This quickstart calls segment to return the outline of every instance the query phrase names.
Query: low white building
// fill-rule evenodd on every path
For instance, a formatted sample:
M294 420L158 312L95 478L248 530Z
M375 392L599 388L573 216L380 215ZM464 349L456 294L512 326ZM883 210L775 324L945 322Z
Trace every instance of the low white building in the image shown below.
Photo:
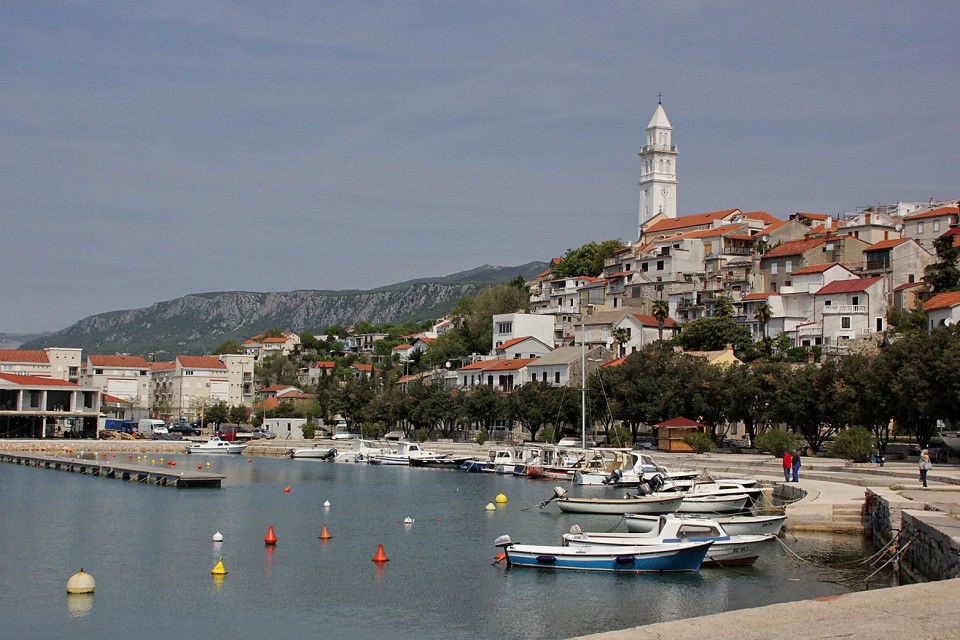
M262 430L275 434L277 440L292 440L301 441L305 439L303 432L303 428L307 420L304 418L265 418L261 426Z
M505 343L520 337L534 337L544 344L552 346L554 342L554 336L555 320L553 316L549 315L518 313L492 315L493 332L491 350L492 352Z
M960 292L946 292L934 296L924 304L924 311L927 315L928 323L928 330L931 332L939 328L952 326L960 322Z

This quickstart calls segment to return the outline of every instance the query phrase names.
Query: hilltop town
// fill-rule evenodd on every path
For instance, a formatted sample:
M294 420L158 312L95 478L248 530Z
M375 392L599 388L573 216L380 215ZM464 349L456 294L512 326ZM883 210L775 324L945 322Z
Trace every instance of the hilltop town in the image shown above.
M261 422L268 417L299 417L320 427L336 415L359 409L343 398L347 384L362 382L374 391L443 382L439 387L467 392L483 388L510 393L532 383L556 388L579 387L585 374L622 363L633 353L689 335L706 319L726 317L742 332L727 342L685 349L716 365L792 350L811 362L874 351L889 338L896 319L921 318L927 332L954 325L960 317L960 293L952 279L960 249L960 204L955 200L870 205L846 215L800 212L781 218L764 211L725 210L677 215L677 148L664 107L659 104L647 128L646 144L641 148L640 200L636 241L603 243L600 272L571 273L571 250L534 278L502 285L516 294L498 299L499 311L469 322L490 342L469 348L453 339L466 325L462 309L430 323L375 328L359 318L353 327L332 327L321 335L279 329L251 336L240 345L226 345L215 355L177 355L167 361L126 354L91 354L70 346L0 351L0 436L96 435L98 417L157 417L170 422L226 422L229 408L246 408L245 421L234 411L235 422ZM534 435L540 426L502 414L484 425ZM408 418L394 421L368 418L387 429L419 422ZM441 418L427 422L447 436L452 431ZM297 427L286 435L302 438ZM734 426L724 433L744 434ZM348 416L359 426L360 416Z

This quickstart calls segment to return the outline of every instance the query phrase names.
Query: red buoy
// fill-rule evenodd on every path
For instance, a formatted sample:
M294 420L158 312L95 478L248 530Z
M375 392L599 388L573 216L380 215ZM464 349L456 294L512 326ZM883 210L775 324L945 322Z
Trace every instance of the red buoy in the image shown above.
M291 489L292 488L288 485L283 489L284 493L289 493Z
M375 562L380 563L390 561L385 554L382 544L378 544L378 548L375 555L372 559Z
M265 545L276 545L277 541L277 537L274 531L274 528L271 524L268 528L268 531L264 539Z
M197 466L198 470L201 470L202 468L202 464L198 464Z
M332 535L328 530L328 529L324 523L322 530L319 536L320 539L325 540L331 539L333 537Z

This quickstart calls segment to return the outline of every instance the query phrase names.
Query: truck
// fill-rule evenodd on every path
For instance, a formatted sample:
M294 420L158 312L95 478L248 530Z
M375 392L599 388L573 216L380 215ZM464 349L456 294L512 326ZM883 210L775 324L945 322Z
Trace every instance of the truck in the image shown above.
M103 430L121 431L120 432L132 435L138 428L138 423L132 420L116 419L108 418L104 420Z
M166 425L163 420L155 419L145 419L147 418L139 420L137 429L140 437L148 439L160 439L156 436L169 433Z

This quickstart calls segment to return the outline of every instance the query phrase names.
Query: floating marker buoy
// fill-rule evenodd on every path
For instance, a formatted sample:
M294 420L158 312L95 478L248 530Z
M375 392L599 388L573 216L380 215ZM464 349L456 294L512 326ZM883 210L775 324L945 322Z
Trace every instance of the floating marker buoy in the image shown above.
M497 504L503 504L507 503L507 497L502 493L501 493L496 496L495 500Z
M495 563L498 563L502 561L506 558L506 554L504 553L497 553L495 557Z
M223 559L224 558L220 557L219 561L214 567L211 572L214 575L223 575L228 574L223 564Z
M155 465L156 464L156 460L155 459L151 459L151 465Z
M326 525L324 524L321 532L319 536L320 539L325 540L331 539L333 536L329 531Z
M291 489L291 488L288 484L283 490L284 493L289 493Z
M375 562L380 563L390 561L385 554L382 544L378 544L378 548L375 555L372 559Z
M496 510L496 506L492 503L488 503L485 507L486 512L487 511L494 511Z
M247 462L250 463L252 462L252 458L248 458Z
M265 545L276 545L277 541L277 537L274 531L274 528L271 524L268 528L268 531L264 539Z
M117 457L115 452L114 454L113 452L112 457L115 458Z
M129 454L129 459L132 460L133 458L133 454Z
M164 459L162 456L160 459L161 464L162 463L164 463Z
M212 536L212 541L215 542L222 542L224 538L222 534L218 531Z
M202 468L202 464L198 464L197 467L198 470L201 470Z
M404 524L409 525L414 523L415 522L413 518L408 516L403 521Z
M95 579L81 568L79 572L73 575L68 581L66 587L67 593L74 594L94 593L95 589Z
M322 506L326 508L328 508L331 506L329 501L327 501L325 500Z
M210 467L211 465L210 461L209 463L208 461L206 464L207 467Z

